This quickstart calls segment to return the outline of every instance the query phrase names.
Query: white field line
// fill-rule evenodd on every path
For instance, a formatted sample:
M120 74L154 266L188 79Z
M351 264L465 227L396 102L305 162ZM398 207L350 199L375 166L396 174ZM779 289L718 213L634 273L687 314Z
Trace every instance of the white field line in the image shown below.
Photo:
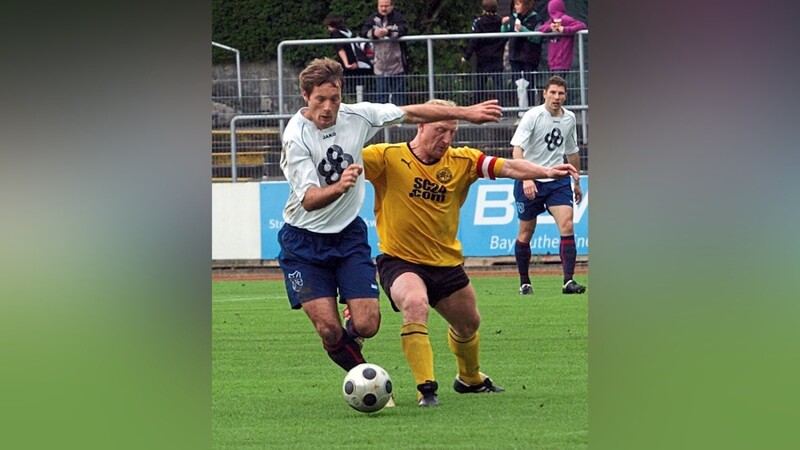
M249 297L228 297L216 299L216 298L212 299L212 303L232 302L247 301L272 300L283 299L285 300L287 298L284 296L251 296Z

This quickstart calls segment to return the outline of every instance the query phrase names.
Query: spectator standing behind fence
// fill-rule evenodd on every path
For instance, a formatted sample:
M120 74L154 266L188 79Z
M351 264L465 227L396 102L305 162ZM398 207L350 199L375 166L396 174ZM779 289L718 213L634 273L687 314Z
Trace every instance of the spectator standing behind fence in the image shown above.
M370 39L374 39L373 71L376 77L377 90L376 103L386 103L390 101L389 94L392 94L391 102L397 105L405 104L404 100L405 84L405 74L407 70L407 53L406 44L397 40L397 39L408 34L408 24L404 16L399 11L395 11L391 0L377 0L377 12L372 13L362 25L361 36Z
M521 109L536 105L535 88L536 84L534 74L538 69L541 56L541 36L529 36L527 37L509 37L509 60L512 72L518 77L515 81L517 89ZM541 21L534 8L534 0L514 0L513 4L514 11L511 16L503 16L501 31L506 32L521 32L536 31ZM519 117L523 115L525 111L519 111Z
M343 68L344 76L344 84L343 93L347 95L351 95L355 97L357 90L356 86L361 85L367 91L367 83L371 78L373 73L372 68L372 64L361 45L357 43L341 43L333 45L337 53L337 58ZM325 18L324 23L327 27L331 38L350 38L354 37L352 31L345 26L344 21L340 16L334 15L329 15Z
M563 0L550 0L547 6L549 17L537 30L547 33L564 33L561 35L549 37L546 41L547 49L548 68L554 75L558 75L564 78L570 86L573 86L568 97L568 104L572 105L579 101L575 94L578 90L574 89L578 84L574 73L572 72L575 40L574 33L587 28L585 23L566 14L566 10Z
M497 91L502 79L499 74L503 72L503 56L506 38L487 38L485 39L470 39L461 62L466 63L475 53L476 57L476 86L478 101L500 97L496 94L490 94L487 90L487 80L491 80L492 90ZM497 12L497 0L482 0L483 13L472 22L471 33L499 33L501 29L501 19Z

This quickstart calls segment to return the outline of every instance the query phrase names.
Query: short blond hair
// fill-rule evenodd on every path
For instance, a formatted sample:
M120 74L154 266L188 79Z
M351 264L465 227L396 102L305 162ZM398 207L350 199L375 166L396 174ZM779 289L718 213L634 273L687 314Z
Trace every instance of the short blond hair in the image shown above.
M310 95L314 88L322 85L326 83L331 83L340 87L343 85L343 69L341 64L336 61L326 57L314 59L299 75L299 87L302 93Z
M441 99L434 99L436 98L428 100L428 101L424 102L427 104L431 104L445 106L457 106L457 105L454 101Z
M449 100L442 99L438 99L434 98L429 100L424 103L426 104L444 106L450 107L454 107L458 106L456 102ZM451 120L441 120L436 122L447 122L452 121L456 122L456 128L459 122L456 118ZM424 125L427 123L418 123L417 126L419 127Z

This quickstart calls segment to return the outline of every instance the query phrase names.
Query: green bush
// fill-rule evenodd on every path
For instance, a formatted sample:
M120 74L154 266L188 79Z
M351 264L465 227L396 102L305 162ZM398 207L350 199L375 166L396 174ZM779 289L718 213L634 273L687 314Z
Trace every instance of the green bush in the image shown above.
M277 60L277 46L283 40L327 38L329 34L323 23L325 16L330 13L342 16L348 27L357 34L363 22L376 8L377 0L310 0L289 4L285 2L256 0L212 0L212 40L240 50L242 62L267 62ZM432 0L425 2L409 0L395 0L394 5L409 21L409 35L462 33L469 32L472 19L480 13L480 0ZM434 41L436 71L464 71L459 62L462 46L466 44L461 41ZM301 67L315 57L335 55L332 46L327 48L321 53L319 47L307 46L289 46L284 53L284 63ZM427 50L423 42L408 44L411 73L425 73L427 69ZM234 54L213 47L212 52L212 64L234 62Z

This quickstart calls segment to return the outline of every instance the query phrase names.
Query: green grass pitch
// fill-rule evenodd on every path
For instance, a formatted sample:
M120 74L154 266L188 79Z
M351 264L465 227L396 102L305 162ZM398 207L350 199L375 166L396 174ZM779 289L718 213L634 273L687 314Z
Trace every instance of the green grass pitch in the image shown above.
M225 449L271 448L500 449L558 449L588 447L588 295L561 295L561 276L541 275L534 276L535 296L519 296L516 277L474 277L472 281L476 289L481 317L481 369L507 391L497 394L456 394L451 387L456 373L455 360L447 347L446 324L432 309L429 324L441 405L437 408L417 408L414 382L402 353L399 337L401 314L393 312L385 296L381 294L382 324L379 334L366 342L364 353L368 361L383 366L392 377L397 406L366 415L350 408L341 397L343 371L328 359L305 313L290 309L282 281L230 281L213 283L212 306L212 448ZM585 276L575 280L585 285Z

